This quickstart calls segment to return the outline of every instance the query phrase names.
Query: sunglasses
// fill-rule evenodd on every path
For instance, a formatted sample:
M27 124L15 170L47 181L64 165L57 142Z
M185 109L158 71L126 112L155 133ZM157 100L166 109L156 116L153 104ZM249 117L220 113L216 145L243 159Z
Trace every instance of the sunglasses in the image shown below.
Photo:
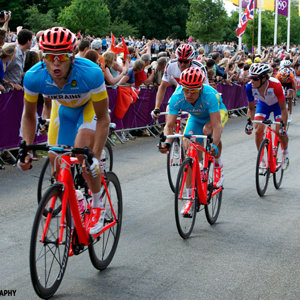
M251 77L250 79L254 81L258 81L262 78L256 77Z
M187 64L191 61L187 60L179 60L177 61L181 64Z
M188 93L191 92L189 93L194 94L200 91L202 89L200 88L187 88L183 87L183 91L184 93Z
M47 60L51 62L55 61L55 59L59 60L60 62L64 62L68 60L73 57L73 53L62 53L58 54L50 53L43 53L43 57Z

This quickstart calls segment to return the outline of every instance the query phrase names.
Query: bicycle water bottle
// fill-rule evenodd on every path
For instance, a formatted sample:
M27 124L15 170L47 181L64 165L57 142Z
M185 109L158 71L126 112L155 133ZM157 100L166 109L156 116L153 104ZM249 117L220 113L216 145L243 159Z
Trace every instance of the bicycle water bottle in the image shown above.
M79 190L76 190L76 197L77 199L80 212L82 215L85 211L85 206L83 193Z

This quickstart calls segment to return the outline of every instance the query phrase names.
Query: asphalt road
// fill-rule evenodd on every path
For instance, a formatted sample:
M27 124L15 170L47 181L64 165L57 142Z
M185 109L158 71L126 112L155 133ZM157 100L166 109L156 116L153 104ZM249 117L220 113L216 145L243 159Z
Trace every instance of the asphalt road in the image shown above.
M300 151L300 105L296 105L294 112L294 119L289 131L290 141L290 166L283 179L282 188L275 190L271 177L265 197L261 198L257 195L255 185L255 165L257 152L254 143L254 137L244 135L245 117L230 118L223 132L223 159L225 171L225 178L222 208L216 225L209 226L202 210L198 215L192 236L187 240L182 240L177 232L174 215L173 194L168 186L166 168L166 156L158 153L156 146L157 140L151 137L145 137L114 147L114 169L120 180L122 187L124 208L123 215L123 225L118 248L111 264L105 271L99 272L93 268L87 252L69 259L66 273L54 299L255 299L300 299L300 189L299 185ZM37 299L31 284L29 270L29 244L32 224L36 208L36 194L37 178L44 159L40 159L29 172L22 173L12 166L6 166L5 170L0 171L0 269L0 292L6 290L16 290L15 299Z

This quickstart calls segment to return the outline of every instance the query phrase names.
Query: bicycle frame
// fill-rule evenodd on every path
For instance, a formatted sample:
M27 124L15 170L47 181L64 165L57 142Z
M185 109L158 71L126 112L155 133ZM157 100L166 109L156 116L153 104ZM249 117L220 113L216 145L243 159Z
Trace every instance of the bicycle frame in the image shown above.
M62 243L65 221L67 205L68 201L74 222L74 227L77 231L79 243L88 246L92 241L85 227L83 218L80 212L75 192L75 188L71 171L71 165L79 163L78 159L65 154L60 157L61 160L59 173L57 182L55 183L61 185L64 192L62 202L62 212L61 214L60 229L58 245ZM96 238L100 235L105 231L116 224L117 218L115 212L111 203L111 200L105 180L101 173L101 183L105 189L110 207L115 220L104 226L102 230L97 234L93 235L93 238ZM41 242L43 242L48 230L49 223L52 216L52 212L49 212L46 219L44 230L42 235ZM53 211L55 205L56 197L53 197L51 202L50 207Z
M268 168L270 169L270 173L274 173L277 171L276 160L276 154L277 154L279 138L275 130L272 128L271 127L272 124L276 124L281 125L281 123L279 122L273 122L270 124L266 124L269 126L267 126L264 138L268 140L268 155L267 170ZM255 121L255 120L252 122L257 123L264 123L261 121ZM274 144L273 141L273 134L274 136Z
M208 170L208 166L209 162L213 163L214 159L212 155L210 155L208 146L204 147L198 144L194 141L190 140L189 143L188 156L193 160L192 177L192 181L193 185L196 181L197 187L199 204L207 205L207 200ZM202 179L201 174L199 162L198 151L202 151L204 154L204 174ZM212 192L212 198L224 188L220 187ZM195 192L196 186L194 186L192 186L192 198L195 199ZM182 184L179 197L182 198L184 187ZM205 136L200 136L192 136L192 138L208 138ZM183 176L183 182L186 182L187 172ZM168 136L167 138L182 136L185 135L174 135L172 136Z
M278 136L275 130L270 127L270 125L269 125L266 130L265 138L269 140L268 149L268 163L267 167L270 167L270 171L271 173L275 173L277 171L276 168L276 156L278 148L278 144L279 140ZM274 133L274 144L272 136Z

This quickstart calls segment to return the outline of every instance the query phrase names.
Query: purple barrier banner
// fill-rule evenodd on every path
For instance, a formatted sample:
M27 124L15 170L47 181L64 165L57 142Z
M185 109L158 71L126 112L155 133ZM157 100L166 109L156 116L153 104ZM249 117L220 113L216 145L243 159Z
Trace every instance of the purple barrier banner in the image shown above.
M239 108L248 106L248 103L244 85L235 85L229 86L231 85L218 84L217 87L218 92L222 94L222 96L223 102L228 110L231 110Z
M8 149L18 147L21 140L20 133L21 119L23 111L23 100L24 96L23 91L15 91L7 93L0 95L0 150L4 149ZM34 143L39 143L48 141L46 136L36 136ZM41 107L39 111L41 114Z
M147 125L153 124L151 113L155 106L155 100L157 91L153 88L149 89L141 89L139 96L136 102L130 106L123 119L121 120L114 116L114 112L116 104L118 89L108 89L109 101L109 107L111 111L111 121L117 124L117 129L123 129L143 127ZM165 111L169 99L175 90L171 87L168 87L161 107L161 111ZM163 123L164 117L162 117L158 120Z
M18 147L20 140L20 127L23 108L23 91L15 91L0 95L0 150ZM111 111L111 121L117 124L117 129L126 129L142 127L153 124L153 121L150 114L155 106L155 101L157 90L153 88L147 88L145 89L141 89L138 99L134 104L131 104L127 112L122 120L115 117L114 113L118 91L118 89L108 89L109 103L109 107ZM248 104L244 86L238 85L231 86L220 84L217 87L218 91L222 94L223 101L228 110L236 109L238 108L247 106ZM169 99L175 90L171 87L168 87L161 107L161 112L165 111ZM36 136L35 143L47 142L47 137L43 136ZM165 116L161 116L158 121L165 122ZM42 107L38 107L39 116L40 116Z

